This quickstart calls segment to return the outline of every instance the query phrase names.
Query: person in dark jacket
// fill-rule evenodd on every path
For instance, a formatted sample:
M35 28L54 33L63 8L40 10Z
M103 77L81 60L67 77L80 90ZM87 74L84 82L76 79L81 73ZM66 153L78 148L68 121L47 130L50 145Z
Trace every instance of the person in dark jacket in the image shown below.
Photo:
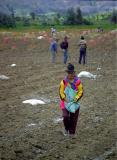
M63 63L66 64L68 59L68 39L65 35L64 39L65 40L61 42L60 46L63 52Z

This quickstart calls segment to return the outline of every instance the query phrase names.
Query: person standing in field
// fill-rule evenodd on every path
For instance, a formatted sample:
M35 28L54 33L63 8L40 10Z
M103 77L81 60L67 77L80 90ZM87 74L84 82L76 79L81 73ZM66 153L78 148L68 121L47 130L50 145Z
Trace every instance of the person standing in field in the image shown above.
M70 63L69 63L66 70L67 74L67 75L60 83L59 93L60 97L60 108L62 109L63 115L63 122L65 130L64 133L65 136L69 135L70 136L74 136L76 132L76 128L79 114L80 106L79 100L80 100L83 95L83 88L82 84L80 80L75 73L74 69L74 65Z
M51 55L51 62L54 63L56 62L56 58L57 50L58 46L57 45L58 39L57 38L53 38L51 41L50 47Z
M86 62L86 55L87 43L85 39L84 40L84 36L81 36L80 43L79 41L78 45L80 48L80 54L79 59L79 63L80 65L83 59L83 64L87 63Z
M52 26L51 29L51 35L52 37L56 35L56 30L54 26Z
M68 59L68 39L66 35L64 38L64 39L60 44L60 46L63 52L63 63L66 64Z

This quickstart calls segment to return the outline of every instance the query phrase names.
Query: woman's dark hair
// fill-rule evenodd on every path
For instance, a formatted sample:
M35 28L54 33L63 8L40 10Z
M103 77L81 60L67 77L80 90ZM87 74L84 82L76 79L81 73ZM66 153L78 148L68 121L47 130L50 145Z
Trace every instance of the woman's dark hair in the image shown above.
M81 39L84 40L84 36L81 36Z

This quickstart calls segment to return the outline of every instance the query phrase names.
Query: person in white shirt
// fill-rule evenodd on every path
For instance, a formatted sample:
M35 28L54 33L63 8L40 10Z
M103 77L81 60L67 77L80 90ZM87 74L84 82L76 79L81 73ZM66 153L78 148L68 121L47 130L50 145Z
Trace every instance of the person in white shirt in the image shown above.
M53 36L56 32L56 30L53 26L51 29L51 32L52 38Z

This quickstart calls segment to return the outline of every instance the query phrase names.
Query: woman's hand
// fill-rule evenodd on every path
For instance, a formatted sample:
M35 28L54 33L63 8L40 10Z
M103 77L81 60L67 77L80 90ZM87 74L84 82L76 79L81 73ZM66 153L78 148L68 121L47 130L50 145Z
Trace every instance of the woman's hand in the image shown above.
M75 97L74 100L75 103L79 100Z
M65 97L64 101L68 103L69 102Z

